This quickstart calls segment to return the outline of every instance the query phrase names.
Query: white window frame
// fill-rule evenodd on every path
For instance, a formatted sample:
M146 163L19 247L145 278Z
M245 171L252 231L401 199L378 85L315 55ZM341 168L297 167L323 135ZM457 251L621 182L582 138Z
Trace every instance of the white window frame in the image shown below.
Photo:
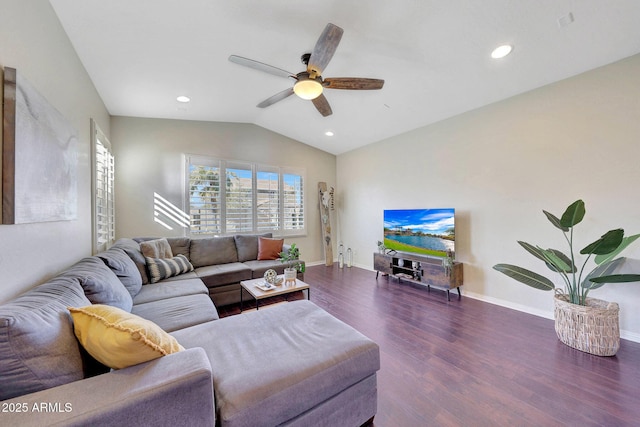
M92 248L94 253L106 250L115 242L115 159L108 139L92 118L90 122L91 135L92 177Z
M307 225L306 214L307 203L306 198L306 170L302 168L275 166L200 155L184 154L185 173L184 178L185 179L183 205L184 212L191 216L190 195L190 165L200 165L216 167L219 169L221 201L219 209L221 217L219 232L203 233L193 232L191 226L186 228L186 234L191 237L200 236L246 234L252 234L270 232L275 236L289 237L294 236L306 236ZM232 168L245 168L251 171L252 195L252 226L250 230L235 231L227 229L226 172ZM257 177L258 172L269 172L278 174L278 227L268 229L258 227L259 217L257 204L259 196ZM302 183L301 193L302 203L302 227L294 229L285 229L284 200L285 183L283 178L285 174L300 176Z

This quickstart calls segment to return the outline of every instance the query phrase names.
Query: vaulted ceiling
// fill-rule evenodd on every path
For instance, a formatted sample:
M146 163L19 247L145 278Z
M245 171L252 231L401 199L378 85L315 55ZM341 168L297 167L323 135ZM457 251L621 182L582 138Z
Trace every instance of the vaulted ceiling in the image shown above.
M640 52L640 1L634 0L450 0L331 0L317 1L253 0L49 0L111 115L252 123L336 155L551 83ZM329 21L342 28L345 32L332 60L324 70L323 77L361 77L385 79L382 90L364 91L324 90L334 114L323 118L309 101L292 96L266 108L256 108L257 103L293 85L293 80L244 67L227 60L233 54L249 58L295 73L305 70L299 56L311 51ZM503 44L513 45L513 52L503 59L491 59L492 49ZM188 104L175 101L180 94L192 99Z

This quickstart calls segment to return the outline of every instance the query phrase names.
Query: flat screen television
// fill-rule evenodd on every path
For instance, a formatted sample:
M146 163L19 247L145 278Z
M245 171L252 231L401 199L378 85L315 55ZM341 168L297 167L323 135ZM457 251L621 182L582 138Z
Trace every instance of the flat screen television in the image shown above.
M420 209L384 210L383 218L384 228L384 245L389 249L401 252L408 252L437 257L446 257L448 249L455 253L455 210L451 208L441 208L439 209Z

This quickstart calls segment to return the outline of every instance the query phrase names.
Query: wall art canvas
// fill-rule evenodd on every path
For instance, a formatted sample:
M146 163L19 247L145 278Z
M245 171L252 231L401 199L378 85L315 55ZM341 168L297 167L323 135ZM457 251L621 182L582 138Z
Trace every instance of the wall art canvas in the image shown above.
M77 151L78 139L76 131L61 113L57 110L24 78L13 69L6 67L4 73L5 78L4 95L3 174L3 208L2 223L7 224L16 224L77 219Z

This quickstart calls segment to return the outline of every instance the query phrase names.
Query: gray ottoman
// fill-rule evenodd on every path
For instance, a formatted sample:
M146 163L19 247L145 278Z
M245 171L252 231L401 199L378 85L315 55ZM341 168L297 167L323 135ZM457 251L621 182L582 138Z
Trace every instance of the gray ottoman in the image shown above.
M237 315L171 333L185 348L202 347L211 361L217 417L221 426L274 426L278 425L359 426L375 415L377 395L376 374L380 366L379 348L374 342L309 301L301 300L254 312Z

